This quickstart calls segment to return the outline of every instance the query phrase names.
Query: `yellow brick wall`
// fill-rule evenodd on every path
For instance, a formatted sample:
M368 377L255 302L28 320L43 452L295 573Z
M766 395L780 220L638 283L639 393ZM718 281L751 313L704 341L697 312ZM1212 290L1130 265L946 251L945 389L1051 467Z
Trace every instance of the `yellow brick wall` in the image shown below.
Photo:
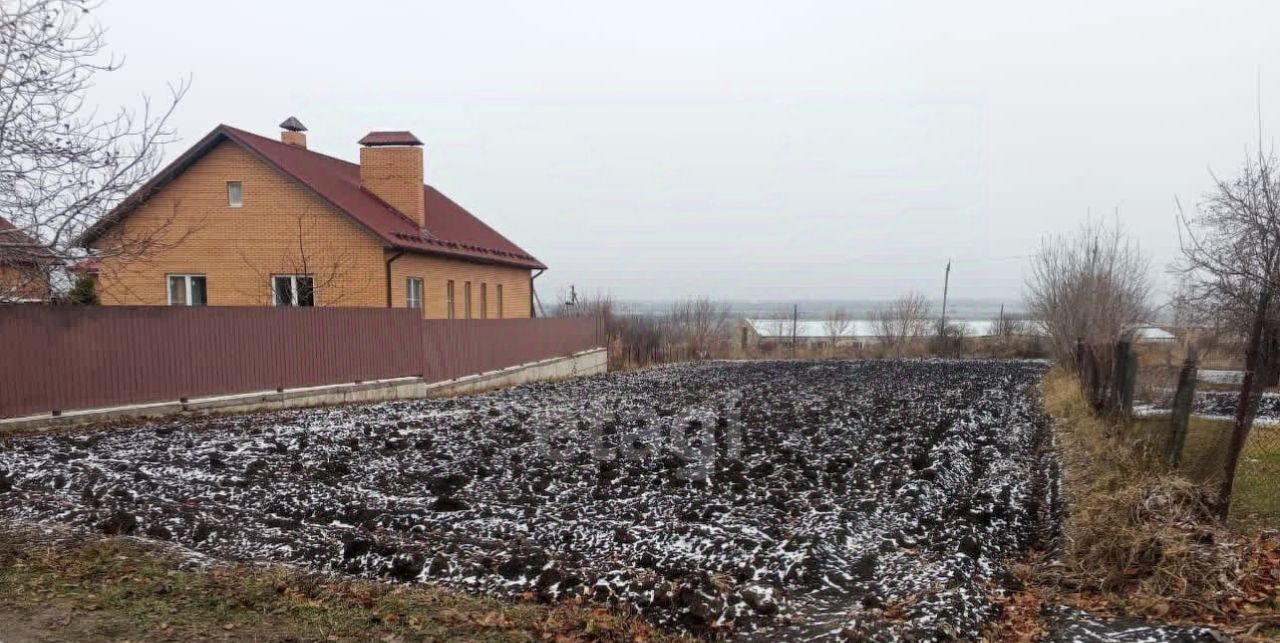
M50 291L43 271L39 268L0 264L0 300L7 299L31 299L44 300L50 296Z
M270 277L274 274L310 273L315 276L317 305L386 307L385 259L392 254L368 232L235 144L225 141L123 220L101 243L104 248L119 246L119 240L145 240L154 247L142 255L103 256L98 285L100 300L107 305L163 305L167 303L167 274L206 274L209 305L271 305ZM406 276L424 278L424 317L446 319L445 284L450 279L455 280L457 318L464 318L464 282L472 281L473 318L480 318L480 283L488 284L489 318L497 318L497 284L503 285L503 317L529 317L530 270L472 263L434 256L406 253L393 263L392 300L394 307L406 306ZM242 181L243 207L228 206L226 181Z
M206 274L209 305L271 305L270 277L274 274L313 273L318 305L385 306L382 244L370 234L289 179L233 143L225 141L124 219L99 245L104 248L143 244L148 249L143 253L126 252L117 257L103 256L98 289L103 304L138 305L163 305L167 303L166 275L184 273ZM242 181L243 207L228 206L226 182Z
M497 285L502 284L503 318L525 318L530 316L530 270L510 267L467 263L446 258L406 253L392 263L392 298L394 307L405 307L407 302L407 277L423 277L424 317L435 319L447 318L446 292L448 280L454 280L456 319L465 319L465 282L471 281L472 318L481 319L481 284L487 284L488 318L498 318Z
M423 149L419 146L379 146L360 148L361 182L364 187L402 213L415 220L422 228L424 216L424 182Z

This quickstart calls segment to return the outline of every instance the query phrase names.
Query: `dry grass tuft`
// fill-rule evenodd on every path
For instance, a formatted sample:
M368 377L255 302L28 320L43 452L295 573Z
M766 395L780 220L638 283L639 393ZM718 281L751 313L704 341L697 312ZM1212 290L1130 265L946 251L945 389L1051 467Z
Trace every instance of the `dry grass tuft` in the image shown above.
M1226 528L1212 518L1210 489L1166 469L1149 456L1141 441L1131 440L1092 413L1074 376L1057 368L1046 376L1043 386L1045 409L1054 416L1063 464L1064 489L1070 508L1064 527L1061 560L1044 566L1040 580L1058 590L1074 594L1066 597L1090 607L1163 618L1227 623L1239 621L1246 605L1275 609L1275 578L1258 564L1269 560L1276 544L1276 536L1245 537Z

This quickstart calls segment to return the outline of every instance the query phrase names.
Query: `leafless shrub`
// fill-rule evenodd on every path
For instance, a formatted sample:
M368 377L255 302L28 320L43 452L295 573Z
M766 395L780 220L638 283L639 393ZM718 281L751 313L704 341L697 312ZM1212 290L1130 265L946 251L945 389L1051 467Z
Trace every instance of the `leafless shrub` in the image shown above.
M836 346L838 342L848 331L852 325L852 319L847 309L840 307L828 312L823 324L824 331L829 339L832 349Z
M95 74L119 70L120 60L107 55L103 29L88 15L98 5L90 0L8 0L0 4L0 86L0 212L22 233L0 239L0 250L54 257L57 266L84 255L76 246L80 237L118 202L141 187L157 170L164 146L175 138L166 121L187 90L186 82L170 87L169 99L157 108L144 96L140 111L122 109L103 117L88 98ZM163 228L127 234L121 231L96 243L98 256L143 255L159 245L167 246L175 241ZM51 263L32 264L36 279L48 279Z
M1025 320L1012 316L1002 314L993 320L992 331L992 336L1005 341L1012 341L1028 332L1029 326Z
M1051 356L1065 363L1073 359L1077 341L1082 340L1088 345L1107 346L1115 343L1150 314L1149 260L1135 241L1129 238L1117 224L1110 226L1098 221L1088 220L1073 234L1046 238L1032 261L1031 274L1027 282L1026 300L1031 316L1041 324L1048 336Z
M887 353L897 357L903 356L913 347L919 344L921 339L929 332L931 324L930 317L930 306L923 294L911 292L891 302L886 308L873 313L872 320L882 346Z
M562 297L553 309L552 316L561 317L596 317L606 320L612 320L615 315L616 304L612 296L604 293L596 293L598 294L579 297L575 294L571 299Z
M704 358L710 356L711 352L726 345L729 341L728 332L731 309L728 304L715 301L707 297L697 297L677 302L672 308L669 318L670 327L675 334L675 340L681 343L693 354Z
M937 333L930 338L929 350L932 355L943 357L959 357L963 355L965 339L968 334L968 329L966 325L954 321L945 323L939 328Z
M1244 376L1218 500L1218 512L1224 519L1228 513L1237 464L1251 428L1268 366L1280 362L1280 318L1276 294L1280 279L1280 170L1275 157L1263 153L1260 145L1257 157L1248 156L1235 179L1214 178L1215 188L1198 207L1195 216L1181 216L1182 261L1178 266L1190 293L1220 310L1220 315L1235 332L1246 337Z

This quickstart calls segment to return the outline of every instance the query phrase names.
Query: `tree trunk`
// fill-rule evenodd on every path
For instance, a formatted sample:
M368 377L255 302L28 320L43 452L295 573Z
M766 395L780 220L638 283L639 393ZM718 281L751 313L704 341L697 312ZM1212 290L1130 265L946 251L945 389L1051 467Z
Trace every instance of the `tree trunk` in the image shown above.
M1272 296L1271 285L1267 284L1259 297L1258 307L1255 311L1246 354L1245 368L1239 396L1238 405L1220 488L1217 508L1220 519L1225 520L1229 512L1235 473L1254 418L1262 382L1258 372L1262 359L1264 327Z

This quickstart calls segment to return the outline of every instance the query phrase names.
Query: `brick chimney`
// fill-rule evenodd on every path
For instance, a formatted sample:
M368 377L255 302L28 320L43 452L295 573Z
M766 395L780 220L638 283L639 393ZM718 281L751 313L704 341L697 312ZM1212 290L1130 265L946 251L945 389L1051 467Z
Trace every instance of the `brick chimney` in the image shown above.
M423 151L422 142L411 133L406 131L369 132L360 142L360 174L361 186L416 222L419 227L425 227L424 182Z
M283 143L306 149L307 148L305 132L307 128L295 117L291 116L279 125L282 128L281 139Z

